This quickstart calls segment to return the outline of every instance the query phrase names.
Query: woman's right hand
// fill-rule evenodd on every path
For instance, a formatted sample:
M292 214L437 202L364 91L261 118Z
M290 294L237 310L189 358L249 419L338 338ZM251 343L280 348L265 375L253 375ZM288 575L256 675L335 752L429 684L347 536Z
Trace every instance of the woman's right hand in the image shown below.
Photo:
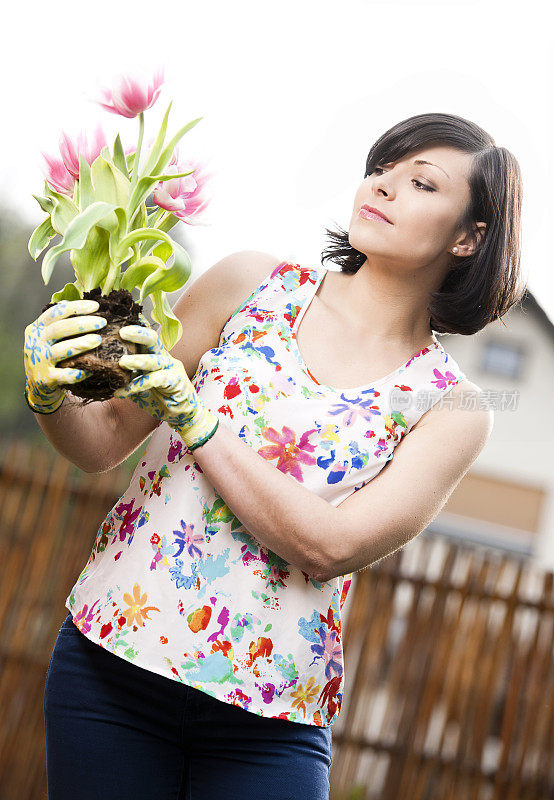
M82 299L71 301L63 300L50 307L25 328L24 341L24 364L26 375L25 395L30 408L38 413L49 414L57 410L63 402L66 391L60 384L73 384L88 377L91 373L85 370L56 367L56 362L94 348L101 344L102 338L99 334L86 332L98 330L108 324L104 317L90 315L100 307L97 301ZM69 336L78 336L69 340L57 341Z

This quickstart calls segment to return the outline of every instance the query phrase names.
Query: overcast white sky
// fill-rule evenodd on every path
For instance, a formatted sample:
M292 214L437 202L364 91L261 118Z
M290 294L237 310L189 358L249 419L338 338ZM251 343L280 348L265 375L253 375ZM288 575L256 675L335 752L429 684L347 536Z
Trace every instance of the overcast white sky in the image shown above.
M137 142L138 121L115 117L83 97L129 67L165 64L166 82L157 104L146 113L146 137L155 135L170 99L174 101L169 122L170 136L189 120L202 115L203 120L181 140L180 154L205 158L214 173L209 227L185 226L196 276L228 252L258 248L286 260L317 264L326 241L323 230L335 222L348 229L355 191L363 177L364 161L374 140L392 125L413 114L438 111L458 114L476 122L516 156L524 173L523 278L554 321L553 249L550 236L554 211L552 143L552 35L541 14L542 3L487 0L376 1L282 0L278 3L213 0L202 5L173 0L158 5L142 0L80 4L66 0L31 7L25 3L11 4L0 57L4 114L0 133L2 149L0 197L36 225L45 217L32 195L42 192L41 149L57 155L60 130L73 133L101 122L111 143L119 129L125 145Z

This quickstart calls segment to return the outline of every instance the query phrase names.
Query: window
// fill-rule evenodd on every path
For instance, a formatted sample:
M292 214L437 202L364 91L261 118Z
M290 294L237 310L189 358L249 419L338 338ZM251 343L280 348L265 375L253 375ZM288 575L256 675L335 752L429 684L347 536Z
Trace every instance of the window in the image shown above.
M485 343L482 352L481 370L487 373L496 375L507 378L520 378L523 370L524 352L524 347L518 344L491 339Z

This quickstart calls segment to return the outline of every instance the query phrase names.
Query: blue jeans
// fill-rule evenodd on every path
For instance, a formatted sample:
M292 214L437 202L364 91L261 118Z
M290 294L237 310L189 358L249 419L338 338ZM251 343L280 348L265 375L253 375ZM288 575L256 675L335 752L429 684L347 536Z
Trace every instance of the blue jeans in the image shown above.
M151 672L121 658L86 638L73 623L69 613L59 630L47 672L44 699L48 800L216 800L296 800L300 798L328 800L331 759L331 729L259 715L216 699L199 690Z

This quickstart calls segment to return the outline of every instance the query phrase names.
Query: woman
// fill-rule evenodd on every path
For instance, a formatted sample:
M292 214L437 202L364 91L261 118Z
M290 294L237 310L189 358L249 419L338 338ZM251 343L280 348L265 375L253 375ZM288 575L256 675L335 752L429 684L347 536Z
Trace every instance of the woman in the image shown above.
M434 332L474 333L504 314L518 299L521 178L516 159L474 123L449 114L422 114L395 125L372 146L355 200L349 231L332 232L324 258L341 264L341 272L280 261L260 253L235 253L202 275L174 306L184 334L169 354L151 327L127 326L121 337L145 345L143 354L122 357L121 365L140 372L113 400L74 411L59 384L85 376L53 367L69 350L86 350L99 344L95 334L57 341L102 326L93 302L57 303L26 330L26 353L37 336L51 348L38 366L26 357L28 401L50 441L66 456L90 472L106 471L122 461L154 430L128 488L101 524L91 555L65 602L70 612L60 630L48 668L45 698L48 790L50 799L112 797L328 798L332 725L340 712L344 683L340 617L353 573L401 547L429 524L485 445L493 422L485 403L459 403L463 391L482 396L439 342Z

